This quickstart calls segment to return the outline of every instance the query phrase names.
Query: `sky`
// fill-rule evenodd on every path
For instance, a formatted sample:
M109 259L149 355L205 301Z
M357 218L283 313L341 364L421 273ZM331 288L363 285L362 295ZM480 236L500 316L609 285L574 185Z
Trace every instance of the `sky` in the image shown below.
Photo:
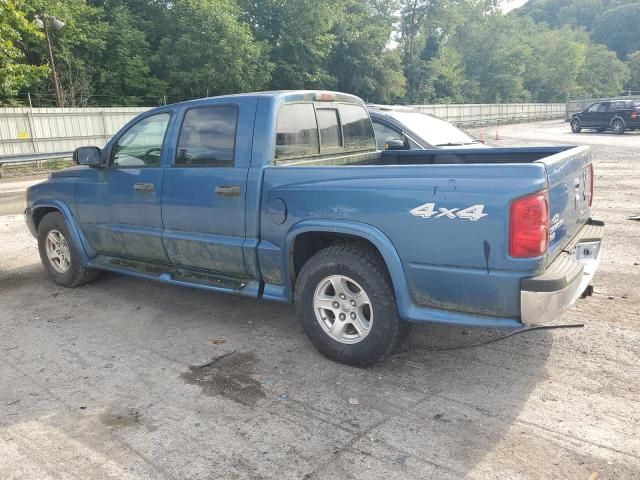
M503 0L501 3L501 7L503 11L505 13L515 8L517 8L523 5L528 1L526 0Z

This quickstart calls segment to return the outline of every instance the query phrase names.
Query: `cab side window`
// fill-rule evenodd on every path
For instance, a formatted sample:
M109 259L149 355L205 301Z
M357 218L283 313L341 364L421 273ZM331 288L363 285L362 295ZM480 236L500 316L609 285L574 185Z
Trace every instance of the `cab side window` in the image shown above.
M590 113L594 113L598 111L599 107L602 104L594 104L589 107L588 107L586 111Z
M597 111L600 113L607 112L609 109L610 103L601 103L598 107Z
M116 167L140 167L159 166L162 149L167 128L170 118L170 113L163 113L147 117L141 120L128 129L117 141L112 150L111 157L111 164Z
M373 123L377 145L378 150L384 150L385 144L388 140L396 140L405 141L402 135L400 132L374 120Z
M238 114L238 108L234 105L219 105L221 106L201 107L189 109L186 113L183 122L178 143L175 161L175 166L200 166L217 167L232 166L234 161L235 144Z

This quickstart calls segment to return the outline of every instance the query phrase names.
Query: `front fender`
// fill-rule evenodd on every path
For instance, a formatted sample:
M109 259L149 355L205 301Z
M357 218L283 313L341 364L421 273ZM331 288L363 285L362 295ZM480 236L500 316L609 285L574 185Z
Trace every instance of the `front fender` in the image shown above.
M375 246L383 258L387 267L392 281L399 313L403 318L407 318L412 302L408 285L406 275L399 256L394 246L390 240L382 231L371 225L355 221L313 219L304 220L293 225L286 235L284 255L285 263L285 274L287 294L290 298L293 287L291 283L292 275L292 248L297 236L304 233L313 232L335 233L349 235L367 240Z
M37 200L30 206L32 219L36 217L39 209L54 209L59 211L64 217L67 224L72 241L79 247L78 251L80 255L80 260L82 265L87 265L90 261L90 259L96 256L95 252L90 246L79 227L68 205L63 201L51 199Z

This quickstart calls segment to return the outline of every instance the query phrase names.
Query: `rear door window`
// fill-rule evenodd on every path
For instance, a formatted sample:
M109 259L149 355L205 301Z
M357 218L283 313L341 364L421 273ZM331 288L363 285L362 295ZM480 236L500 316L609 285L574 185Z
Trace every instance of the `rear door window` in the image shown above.
M320 137L320 143L321 149L327 149L339 147L342 147L342 134L341 132L337 109L317 109L316 112Z
M341 104L339 108L344 138L344 146L346 151L376 149L376 143L375 136L372 124L368 114L364 107L359 105L345 104Z
M175 166L202 166L215 167L232 166L234 161L235 142L238 113L238 108L234 105L219 105L221 106L202 107L190 109L186 112L182 126L175 159Z
M278 115L276 133L276 151L275 155L276 159L295 158L305 156L319 154L319 147L318 128L313 103L293 103L283 105L280 110Z

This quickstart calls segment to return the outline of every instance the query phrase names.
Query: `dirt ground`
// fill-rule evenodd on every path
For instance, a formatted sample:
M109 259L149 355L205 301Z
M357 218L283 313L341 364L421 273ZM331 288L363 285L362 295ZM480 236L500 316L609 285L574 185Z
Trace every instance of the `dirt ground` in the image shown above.
M35 241L28 233L21 216L0 216L0 479L519 479L639 479L640 471L640 223L626 218L640 212L640 134L571 134L563 121L500 127L499 145L592 144L597 169L594 216L607 222L607 238L594 296L580 302L557 323L584 322L586 328L531 332L475 348L442 350L476 343L503 334L499 332L416 325L402 353L370 369L357 369L330 362L316 353L302 333L292 307L175 287L107 273L90 286L69 290L50 283L39 262ZM494 128L483 131L486 138L496 138Z

